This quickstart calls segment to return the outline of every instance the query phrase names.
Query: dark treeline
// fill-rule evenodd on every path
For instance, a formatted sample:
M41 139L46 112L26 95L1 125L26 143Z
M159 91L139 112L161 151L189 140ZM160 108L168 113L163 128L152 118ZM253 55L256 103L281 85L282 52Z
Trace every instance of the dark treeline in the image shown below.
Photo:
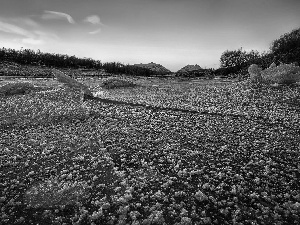
M272 63L279 64L288 64L292 63L296 64L300 64L300 28L292 30L291 32L282 35L271 43L269 51L261 53L257 51L245 51L241 48L237 50L227 50L223 52L220 58L220 68L214 71L215 75L219 75L228 76L234 74L239 74L244 75L248 73L247 71L248 67L252 64L256 64L263 69L268 68Z
M125 65L121 63L111 62L110 63L106 63L102 64L102 69L104 69L107 73L118 74L123 74L139 76L150 76L155 74L155 72L150 70L150 69L143 68L131 65Z
M281 36L270 44L270 50L262 53L254 50L246 51L241 48L236 50L227 50L223 52L220 58L220 67L217 69L202 69L198 71L193 71L186 74L178 74L184 76L194 76L198 77L202 76L209 77L219 76L226 77L230 78L239 76L244 77L248 77L248 69L251 64L256 64L263 69L268 68L273 62L277 65L282 64L288 64L293 63L296 65L300 65L300 28L291 31Z
M116 74L124 74L140 76L149 76L155 74L151 70L130 65L125 65L121 63L112 62L102 63L101 61L88 58L79 58L75 56L71 56L64 54L60 54L44 53L39 50L35 51L30 49L25 49L17 50L3 47L2 50L0 47L0 61L5 62L4 61L17 63L21 65L26 65L41 66L59 68L81 69L102 70L104 69L107 73Z
M202 69L187 71L180 71L176 73L176 76L179 77L196 78L213 78L215 71L215 70L211 68L205 69L202 68Z
M223 52L220 58L220 67L216 69L201 69L196 71L192 71L184 73L178 73L177 76L188 77L203 77L212 78L218 76L230 78L239 77L248 77L248 69L251 64L256 64L263 69L268 68L273 62L277 65L282 64L288 64L293 63L296 65L300 65L300 28L292 30L291 32L282 35L271 43L269 51L264 52L260 53L254 50L246 51L241 48L236 50L227 50Z
M257 64L263 69L268 68L272 62L277 65L283 63L289 64L290 63L300 64L300 28L299 28L283 35L271 43L269 51L261 53L253 50L247 52L241 48L237 50L227 50L223 52L220 58L220 67L217 69L203 69L181 73L176 73L177 76L186 77L202 77L213 78L214 76L233 77L241 75L243 76L248 74L247 68L252 64ZM98 60L94 60L90 58L80 58L63 54L44 53L39 50L35 51L28 49L15 50L15 49L0 48L0 62L3 61L14 62L23 65L30 65L60 68L78 69L103 70L107 73L112 74L124 74L138 76L149 76L156 75L156 72L149 69L132 65L126 65L116 62L111 62L103 63Z

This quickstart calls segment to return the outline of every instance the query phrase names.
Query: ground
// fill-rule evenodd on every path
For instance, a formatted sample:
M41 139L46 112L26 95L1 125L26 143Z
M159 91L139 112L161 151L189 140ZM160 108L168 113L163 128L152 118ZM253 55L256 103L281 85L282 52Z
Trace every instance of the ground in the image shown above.
M1 163L0 178L0 193L1 223L6 224L183 224L300 224L300 202L300 158L299 147L300 135L299 101L300 91L299 87L279 87L252 89L242 82L209 81L205 80L178 81L174 79L136 78L132 80L140 85L133 88L106 90L99 90L100 81L90 79L81 81L106 98L110 99L156 106L182 109L186 111L166 110L153 110L149 108L103 103L96 100L81 101L79 95L59 87L55 80L31 80L36 84L59 90L55 91L5 97L1 97L0 131L1 135L0 150Z

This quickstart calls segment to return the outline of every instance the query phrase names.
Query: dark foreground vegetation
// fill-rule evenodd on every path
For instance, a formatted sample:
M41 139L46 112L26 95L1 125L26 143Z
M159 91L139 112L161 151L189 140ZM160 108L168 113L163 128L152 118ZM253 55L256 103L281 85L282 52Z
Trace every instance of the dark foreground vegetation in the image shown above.
M0 131L1 135L0 148L1 165L0 172L0 220L2 224L205 224L300 224L300 155L299 151L300 131L299 103L300 91L299 86L266 87L254 90L247 82L235 83L224 83L215 81L195 82L163 82L145 79L135 81L141 85L134 88L104 90L102 95L108 99L155 106L159 106L164 109L154 110L149 107L105 103L93 100L81 101L80 94L58 86L53 80L34 82L43 86L43 91L26 94L0 97ZM93 82L90 88L96 93L98 85ZM168 108L177 108L182 110L168 110Z

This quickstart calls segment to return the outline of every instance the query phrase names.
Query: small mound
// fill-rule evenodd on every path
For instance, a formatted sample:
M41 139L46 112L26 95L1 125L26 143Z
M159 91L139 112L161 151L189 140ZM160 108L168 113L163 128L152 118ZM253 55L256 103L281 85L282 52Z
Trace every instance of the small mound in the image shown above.
M31 93L30 92L37 89L34 85L28 82L18 82L14 83L8 83L0 87L0 95L8 96L12 95L25 94Z
M118 79L117 78L113 78L111 79L110 79L103 81L101 87L107 89L119 88L130 87L135 87L136 85L136 84L130 81Z

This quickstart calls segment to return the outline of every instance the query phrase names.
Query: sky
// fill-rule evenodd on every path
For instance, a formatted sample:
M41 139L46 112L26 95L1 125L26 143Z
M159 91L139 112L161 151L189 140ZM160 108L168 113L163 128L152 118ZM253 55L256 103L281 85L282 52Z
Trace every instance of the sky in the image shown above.
M126 64L147 63L154 62L162 65L174 72L187 65L197 64L204 68L218 68L220 64L220 55L227 50L236 50L240 48L247 51L254 50L261 52L268 50L272 41L284 34L300 27L300 0L295 0L0 0L0 47L19 49L30 49L53 53L73 55L81 58L85 57L106 62L118 62Z

